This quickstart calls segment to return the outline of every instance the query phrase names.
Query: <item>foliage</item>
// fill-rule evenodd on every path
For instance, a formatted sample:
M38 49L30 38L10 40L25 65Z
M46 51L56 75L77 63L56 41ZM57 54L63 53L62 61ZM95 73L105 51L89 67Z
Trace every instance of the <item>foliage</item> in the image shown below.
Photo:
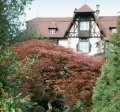
M9 41L18 34L21 28L20 28L23 24L20 22L21 16L25 14L24 12L25 6L26 6L32 2L34 0L0 0L0 18L1 16L0 23L0 45L1 45L6 41L4 40L9 40Z
M36 32L35 30L30 32L27 32L27 30L25 30L20 33L18 33L18 35L14 37L10 43L10 45L15 43L18 42L22 42L30 39L35 38Z
M107 60L105 64L102 67L102 74L98 79L96 83L96 88L95 86L94 93L92 99L94 105L93 108L93 112L116 112L120 111L120 72L119 74L120 70L120 17L118 17L117 24L117 33L112 34L109 40L106 52L106 56Z
M65 48L61 46L58 46L52 43L46 42L48 41L38 40L33 39L28 41L14 44L11 48L17 53L16 58L20 61L24 60L26 56L30 58L35 58L35 62L31 66L31 70L33 70L33 72L28 72L25 74L32 78L28 79L24 78L24 84L19 90L23 92L28 91L33 94L33 99L39 102L40 103L44 101L45 101L45 106L49 100L53 102L57 101L58 106L56 104L55 108L53 105L53 109L56 109L57 107L62 108L64 104L64 106L71 106L69 105L74 104L78 101L80 101L84 102L86 107L90 107L91 103L92 88L95 83L96 79L100 74L99 69L100 69L100 65L98 62L94 62L91 58L83 54L78 54L74 52L70 49Z
M23 83L22 78L24 74L28 69L27 69L31 63L30 62L32 61L28 61L31 59L26 59L29 60L25 63L24 61L24 64L20 63L19 63L15 60L14 55L15 55L14 52L13 52L8 49L5 50L1 52L0 53L0 111L4 110L6 112L22 112L22 109L26 109L30 106L30 102L29 102L23 98L21 97L21 93L19 93L16 91L18 87L19 88ZM25 106L26 104L27 102L27 106Z
M49 40L49 37L46 37L44 36L40 33L39 37L37 37L38 39L43 40Z
M17 42L22 42L32 39L37 39L49 41L49 38L44 36L41 34L40 34L38 38L36 35L37 34L36 30L30 29L29 27L29 30L20 31L22 32L20 33L19 33L11 40L9 44L11 45Z
M85 107L84 103L80 101L79 100L75 106L75 110L74 108L73 112L90 112L86 110Z
M55 112L65 112L67 109L67 107L64 107L60 109L59 108L55 109Z
M29 102L23 98L21 97L21 93L16 92L16 88L19 88L23 83L22 79L24 74L24 71L25 73L27 69L26 69L29 64L27 65L26 63L22 64L23 63L18 63L14 57L14 53L11 51L7 49L7 47L9 43L19 32L22 24L20 21L22 15L24 15L24 10L26 5L32 2L32 0L0 0L0 111L3 112L3 111L8 112L21 112L23 108L26 112L27 112L26 109L27 109L25 105L27 104L29 107ZM22 66L26 68L24 68L20 67ZM25 65L25 66L22 65L26 64ZM4 48L6 49L3 49Z
M28 111L30 107L31 108L32 103L28 101L23 98L20 98L20 94L15 96L9 95L9 92L5 92L7 93L4 93L4 96L3 94L1 99L0 97L0 108L1 106L0 111L3 112L5 111L6 112L30 112Z

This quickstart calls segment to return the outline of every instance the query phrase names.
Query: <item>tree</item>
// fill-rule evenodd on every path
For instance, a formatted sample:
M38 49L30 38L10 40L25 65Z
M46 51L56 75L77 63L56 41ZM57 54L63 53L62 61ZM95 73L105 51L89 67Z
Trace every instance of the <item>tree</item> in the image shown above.
M23 71L22 69L21 71L22 67L19 67L20 63L18 63L14 57L14 56L13 52L6 48L6 49L3 50L1 47L0 52L0 111L3 112L3 111L8 112L21 112L22 110L23 109L27 112L25 108L26 106L25 105L29 106L29 102L28 102L23 98L21 98L21 93L19 94L16 90L21 84L22 83L22 79L21 78L24 73L25 69L26 70L25 66ZM21 22L19 21L20 17L20 16L24 14L24 9L27 4L31 3L32 0L0 0L0 48L1 46L2 45L7 46L9 40L10 42L16 34L19 33L20 25ZM24 105L22 104L27 103ZM24 108L22 108L23 106ZM20 104L22 105L19 105Z
M30 32L29 32L26 30L23 31L17 35L12 39L10 43L11 45L17 42L21 42L26 41L30 39L35 38L36 32L35 30Z
M9 39L9 41L13 39L13 37L17 35L20 31L22 23L20 21L21 16L25 14L24 11L26 5L31 3L34 0L0 0L0 18L1 16L0 21L0 44L1 46L4 42L5 45L7 39L7 42Z
M93 112L116 112L120 111L120 17L118 17L117 24L117 33L112 34L109 40L106 52L106 57L107 59L105 63L102 67L101 75L98 79L96 83L96 87L94 89L94 93L92 99L94 105L93 108Z
M12 49L17 53L16 58L20 61L24 60L26 56L30 58L34 57L35 61L36 62L31 65L31 70L33 70L33 72L27 71L26 75L30 77L25 77L23 78L25 83L24 83L20 89L18 90L24 92L22 93L28 92L32 94L32 98L34 101L38 101L41 105L45 107L46 104L46 107L49 100L54 103L53 108L53 109L67 105L70 106L73 104L75 105L76 102L79 101L83 102L85 104L85 108L91 106L91 102L92 88L95 83L96 79L100 74L100 63L93 61L91 58L84 54L78 54L73 51L70 49L65 48L61 46L58 46L52 43L45 41L41 40L31 39L31 40L19 43L12 45Z

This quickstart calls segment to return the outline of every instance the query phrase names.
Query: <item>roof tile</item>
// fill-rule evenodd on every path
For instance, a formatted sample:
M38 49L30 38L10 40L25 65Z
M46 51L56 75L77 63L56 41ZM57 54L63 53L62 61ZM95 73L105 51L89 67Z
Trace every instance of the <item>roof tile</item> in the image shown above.
M76 12L96 12L94 11L86 4L84 5L80 8L77 10L74 11Z
M114 27L112 26L116 27L116 25L115 21L117 20L117 16L100 16L98 19L102 27L104 32L105 32L106 37L103 39L105 40L109 39L111 34L111 32L110 27Z
M57 27L55 23L53 21L48 28L53 28L57 29Z
M28 26L29 26L33 27L31 28L37 31L37 36L41 35L40 34L40 33L45 36L47 37L54 38L64 38L64 35L67 28L72 18L68 17L69 18L40 18L36 18L32 20L28 21ZM48 26L52 27L54 26L55 28L54 24L53 26L50 26L51 24L52 21L53 23L53 19L54 19L55 24L56 25L57 29L57 31L55 34L51 34L49 33L49 29L48 28L50 27Z

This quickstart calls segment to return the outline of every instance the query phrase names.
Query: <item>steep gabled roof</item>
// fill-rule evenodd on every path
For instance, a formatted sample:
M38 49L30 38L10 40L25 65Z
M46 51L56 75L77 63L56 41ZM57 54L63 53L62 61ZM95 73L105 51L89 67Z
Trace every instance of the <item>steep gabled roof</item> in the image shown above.
M94 11L86 4L84 5L80 8L77 10L74 11L79 13L80 11L80 13L85 12L96 12Z
M104 29L103 31L102 27L99 22L98 19L97 20L95 13L94 15L95 11L94 11L86 4L84 5L80 8L79 9L74 11L75 13L72 19L72 20L69 25L66 31L64 36L66 36L67 33L70 29L73 23L73 19L74 20L77 13L83 13L81 14L85 13L89 13L93 15L98 26L100 30L103 35L104 36L105 36Z

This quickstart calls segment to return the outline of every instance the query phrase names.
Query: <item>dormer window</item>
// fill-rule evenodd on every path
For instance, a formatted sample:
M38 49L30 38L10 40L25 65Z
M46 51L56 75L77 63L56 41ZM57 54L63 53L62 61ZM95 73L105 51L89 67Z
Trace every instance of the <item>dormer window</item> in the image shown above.
M116 28L111 28L111 32L114 33L118 32L117 31Z
M56 30L57 29L50 29L50 34L55 34Z
M80 22L80 30L89 30L89 22Z
M50 35L51 34L55 34L57 30L57 26L54 21L53 21L48 28L49 30Z

